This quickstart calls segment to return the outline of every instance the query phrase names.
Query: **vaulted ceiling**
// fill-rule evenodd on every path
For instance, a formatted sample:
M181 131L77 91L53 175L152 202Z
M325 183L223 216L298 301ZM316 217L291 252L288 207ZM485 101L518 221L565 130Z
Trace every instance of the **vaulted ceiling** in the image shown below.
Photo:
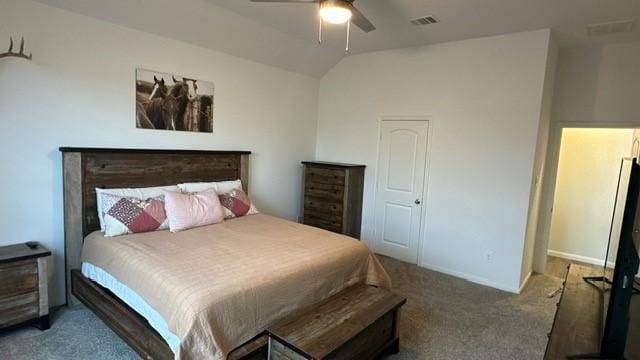
M640 0L356 0L354 4L375 24L377 30L367 34L356 28L352 30L350 52L344 53L346 27L334 25L326 29L323 44L317 44L318 28L317 4L301 4L253 3L247 0L37 0L37 1L110 22L224 52L288 70L320 78L346 55L386 49L416 46L463 39L548 28L553 29L561 46L636 41L640 41L640 32L637 26L629 33L607 35L599 37L587 37L586 25L628 19L640 18ZM430 14L438 19L439 23L420 27L410 24L409 19Z

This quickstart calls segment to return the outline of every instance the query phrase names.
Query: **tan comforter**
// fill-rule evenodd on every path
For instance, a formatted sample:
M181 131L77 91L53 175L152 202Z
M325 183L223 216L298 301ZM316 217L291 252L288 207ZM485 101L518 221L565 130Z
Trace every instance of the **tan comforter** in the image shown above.
M169 329L182 340L175 359L223 359L232 350L262 331L273 321L295 310L317 302L351 285L364 282L373 285L390 287L390 280L380 263L367 247L357 240L262 214L257 214L174 234L165 231L106 238L98 231L86 237L81 260L101 268L137 293L167 321Z

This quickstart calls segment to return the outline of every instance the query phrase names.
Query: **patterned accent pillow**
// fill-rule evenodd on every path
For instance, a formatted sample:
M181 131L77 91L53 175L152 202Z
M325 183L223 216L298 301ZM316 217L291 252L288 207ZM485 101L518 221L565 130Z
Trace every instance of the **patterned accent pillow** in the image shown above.
M168 229L168 222L165 210L165 206L164 195L143 200L135 198L115 195L103 193L101 194L103 207L102 207L105 226L105 236L109 237L127 234L147 232Z
M176 185L172 186L151 187L139 188L112 188L108 189L96 188L96 195L98 215L99 218L101 231L105 232L105 222L103 216L105 212L103 209L103 199L102 194L116 195L120 197L126 197L139 199L143 200L163 195L163 191L180 191L180 188ZM108 204L104 207L109 208L114 204Z
M241 189L236 188L226 193L219 195L220 201L225 211L225 218L228 219L242 216L247 215L257 214L258 212L256 208L252 204L250 199L246 193Z

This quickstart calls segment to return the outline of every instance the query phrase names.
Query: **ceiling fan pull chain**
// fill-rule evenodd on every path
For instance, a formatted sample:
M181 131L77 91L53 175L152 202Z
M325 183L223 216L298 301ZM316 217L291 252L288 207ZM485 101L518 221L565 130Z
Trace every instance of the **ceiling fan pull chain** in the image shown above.
M345 51L349 51L350 32L350 30L351 20L349 19L347 23L347 31L346 46Z
M321 16L319 16L319 34L318 43L321 44L322 42L322 36L323 24L323 20ZM319 2L318 6L319 12L322 8L322 2Z

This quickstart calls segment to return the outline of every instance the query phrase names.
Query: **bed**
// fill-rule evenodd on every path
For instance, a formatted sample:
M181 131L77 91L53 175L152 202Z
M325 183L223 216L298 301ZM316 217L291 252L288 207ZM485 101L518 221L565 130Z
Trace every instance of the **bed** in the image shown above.
M204 151L61 148L63 155L65 212L65 252L67 272L67 303L82 301L144 358L162 359L229 358L250 358L264 350L263 329L275 320L327 298L356 283L386 287L390 286L388 277L373 254L357 240L263 214L247 216L175 234L165 231L106 238L99 232L95 199L95 188L162 186L186 182L240 180L248 192L249 151Z

